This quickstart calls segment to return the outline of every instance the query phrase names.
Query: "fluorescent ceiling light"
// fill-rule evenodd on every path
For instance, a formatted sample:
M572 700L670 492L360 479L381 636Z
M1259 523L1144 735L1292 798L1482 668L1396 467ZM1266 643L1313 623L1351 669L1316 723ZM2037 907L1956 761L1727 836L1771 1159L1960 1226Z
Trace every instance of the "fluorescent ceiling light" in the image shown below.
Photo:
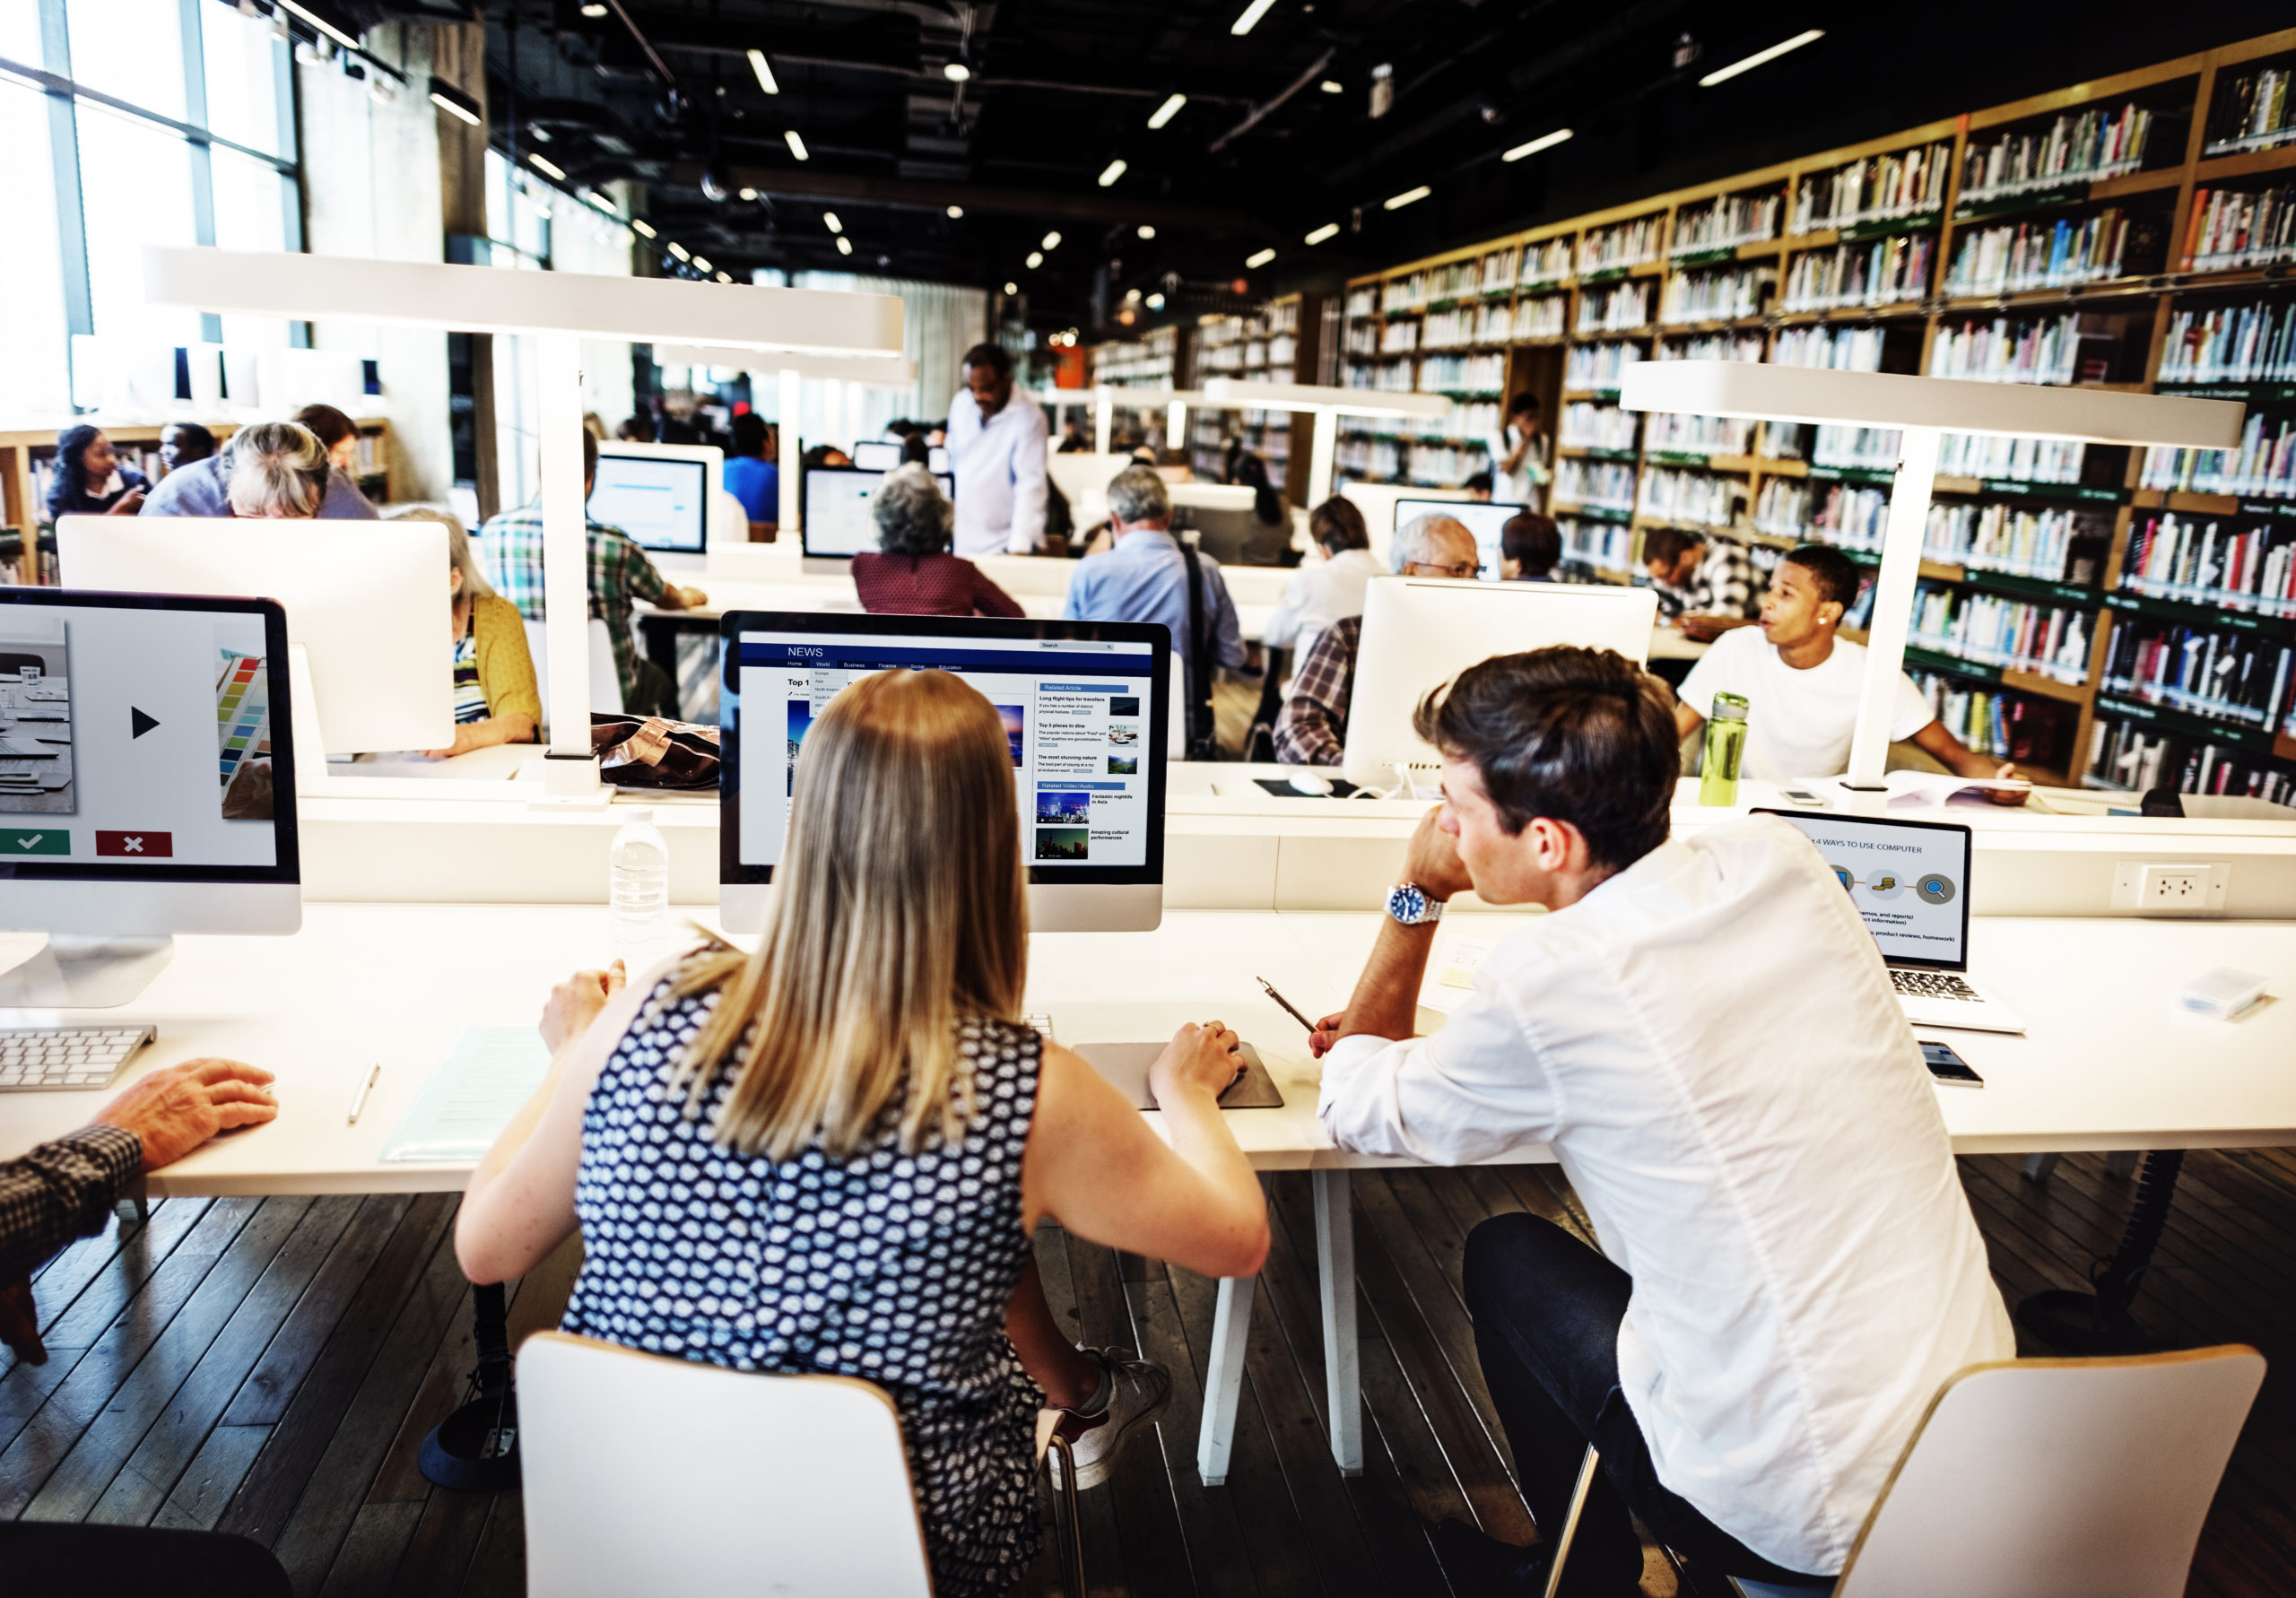
M631 225L635 231L649 239L657 237L657 230L648 222L642 219L632 219Z
M594 20L604 17L608 14L609 6L596 0L590 0L589 4L584 4L580 8L580 13L586 18Z
M1267 264L1275 258L1276 251L1272 248L1267 248L1256 252L1246 259L1247 267L1255 269Z
M1383 203L1383 208L1388 211L1397 210L1426 197L1432 192L1429 186L1422 185L1390 197Z
M666 246L668 253L682 262L691 261L691 257L690 252L678 242L671 241Z
M822 218L824 224L831 233L838 234L843 231L840 220L834 212L825 212Z
M1710 87L1763 65L1822 37L1823 30L1809 30L1706 75L1700 80L1700 87Z
M345 33L342 30L293 0L275 0L279 5L346 48L357 50L361 48L358 39Z
M1111 161L1097 178L1098 186L1104 187L1110 187L1119 179L1126 169L1127 164L1124 158L1119 157Z
M1152 240L1156 236L1156 229L1151 224L1142 224L1136 230L1136 237L1143 240Z
M767 95L778 95L780 91L778 82L763 52L757 48L751 48L745 53L761 90Z
M452 85L434 76L429 82L429 98L435 106L469 126L476 126L482 124L483 117L476 100Z
M1253 0L1231 26L1231 35L1239 37L1249 33L1272 7L1275 0Z
M553 180L563 181L566 178L565 171L539 153L530 153L528 158L530 164Z
M692 265L700 272L707 274L714 270L712 264L707 258L696 256L692 260Z
M752 187L743 187L738 192L738 197L742 200L747 202L755 201L758 197L758 191Z
M1318 245L1336 236L1340 230L1336 222L1327 222L1314 230L1305 236L1304 242L1309 246Z
M946 207L946 215L951 220L961 220L964 214L964 211L962 205L952 204Z
M1033 270L1042 266L1044 256L1041 252L1032 251L1026 256L1024 264L1028 268Z
M1048 252L1057 248L1061 241L1061 235L1057 230L1047 232L1041 241L1041 248Z
M1018 286L1015 282L1008 282L1004 286L1004 293L1008 297L1017 296L1019 291Z
M1508 150L1501 158L1504 162L1513 162L1570 139L1573 135L1573 129L1561 128Z
M1147 126L1152 130L1163 128L1185 105L1187 98L1184 93L1173 92L1165 99L1147 120Z
M1344 85L1335 80L1325 79L1319 84L1321 91L1329 94L1340 94L1344 92Z
M801 162L809 160L809 153L798 131L792 127L786 132L785 140L794 158Z
M854 250L849 239L841 234L837 237L835 241L839 254L845 256L850 256Z
M721 270L716 274L717 281L722 283L731 284L734 281L729 274Z
M1145 303L1152 311L1162 310L1166 302L1165 296L1160 292L1148 296Z
M972 74L970 65L961 59L952 59L945 64L943 69L944 78L950 82L961 83L969 81Z

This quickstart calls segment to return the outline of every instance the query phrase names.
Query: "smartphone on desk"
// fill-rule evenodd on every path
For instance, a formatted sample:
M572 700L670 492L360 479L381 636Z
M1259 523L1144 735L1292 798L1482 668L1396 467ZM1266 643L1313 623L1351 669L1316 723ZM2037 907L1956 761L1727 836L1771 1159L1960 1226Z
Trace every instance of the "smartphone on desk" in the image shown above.
M1930 1073L1940 1085L1980 1088L1985 1085L1982 1078L1947 1044L1920 1039L1920 1047Z

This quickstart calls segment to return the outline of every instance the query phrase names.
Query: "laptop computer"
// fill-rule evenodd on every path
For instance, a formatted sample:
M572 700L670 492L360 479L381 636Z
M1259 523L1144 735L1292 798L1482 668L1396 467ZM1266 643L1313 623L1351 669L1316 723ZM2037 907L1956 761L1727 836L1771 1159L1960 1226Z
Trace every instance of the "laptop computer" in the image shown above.
M1883 954L1892 980L1910 1022L1918 1026L2022 1034L2026 1026L2011 1009L1967 978L1970 889L1973 847L1970 829L1958 824L1775 810L1756 812L1777 815L1809 837L1848 891Z

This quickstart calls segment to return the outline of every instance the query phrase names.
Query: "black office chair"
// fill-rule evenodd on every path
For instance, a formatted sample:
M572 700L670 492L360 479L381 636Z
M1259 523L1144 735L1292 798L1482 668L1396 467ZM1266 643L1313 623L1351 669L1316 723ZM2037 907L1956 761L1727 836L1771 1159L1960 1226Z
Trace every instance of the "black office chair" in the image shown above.
M19 674L28 666L46 673L47 665L44 656L34 654L0 653L0 674Z

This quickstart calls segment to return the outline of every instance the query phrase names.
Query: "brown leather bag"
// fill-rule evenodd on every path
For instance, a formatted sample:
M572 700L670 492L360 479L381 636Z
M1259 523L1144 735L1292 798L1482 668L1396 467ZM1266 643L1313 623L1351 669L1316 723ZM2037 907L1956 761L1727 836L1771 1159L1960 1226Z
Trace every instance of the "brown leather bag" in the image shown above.
M600 759L602 780L616 786L667 790L706 790L718 786L721 762L718 728L665 719L592 713L592 747Z

